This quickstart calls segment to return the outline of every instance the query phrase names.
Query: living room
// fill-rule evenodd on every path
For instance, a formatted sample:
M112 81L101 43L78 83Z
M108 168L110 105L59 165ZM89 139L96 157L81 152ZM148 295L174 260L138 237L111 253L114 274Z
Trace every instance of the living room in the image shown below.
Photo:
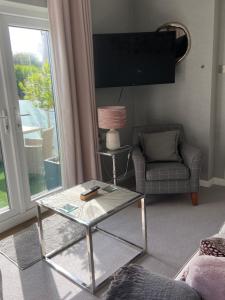
M145 201L146 206L147 240L147 253L135 263L143 267L150 274L144 274L142 269L136 269L134 279L144 275L149 281L148 287L136 288L150 290L155 283L151 286L151 273L166 276L174 284L174 279L186 263L198 249L201 241L218 233L224 222L225 206L224 202L225 188L224 167L225 163L224 148L225 141L224 134L225 127L223 99L224 95L224 87L225 3L221 0L173 1L155 0L150 1L144 0L91 0L91 14L92 30L94 34L116 33L154 32L166 22L175 22L183 24L190 33L190 51L182 61L176 64L175 83L99 88L95 89L95 99L97 108L104 106L126 106L126 127L119 129L121 146L132 145L134 127L152 124L181 124L184 130L185 141L201 151L202 156L199 193L197 206L192 205L190 193L147 195ZM33 235L38 235L37 229L33 227L24 240L16 234L28 226L34 226L33 219L36 211L33 202L28 211L20 210L20 218L3 218L1 224L1 242L0 268L2 276L2 299L100 299L174 299L192 299L185 296L178 298L172 295L151 297L151 293L137 296L130 294L113 295L115 288L113 284L105 297L109 284L93 295L79 287L38 258L37 253L31 249L28 240ZM94 245L95 271L98 282L115 272L131 258L133 252L118 243L99 236L93 234ZM106 230L120 235L136 244L142 244L141 223L140 215L144 210L134 204L119 212L102 223ZM88 279L88 261L85 245L81 240L81 245L70 248L54 258L55 262L66 268L68 272L77 276L85 283ZM47 249L69 243L75 231L79 237L84 233L65 221L58 227L59 219L48 222L48 217L43 220L45 230L49 226L50 230L47 234ZM3 15L9 14L14 9L25 12L38 19L37 27L44 30L44 17L36 17L40 14L47 15L46 1L11 0L10 10ZM225 299L225 292L222 287L218 294L214 291L225 278L224 271L214 277L203 269L202 277L210 279L200 284L209 286L208 292L204 293L199 286L195 287L204 299ZM135 173L133 164L130 159L126 176L117 184L135 190ZM101 170L104 182L112 183L112 161L107 157L101 157ZM75 186L73 182L81 183L80 177L74 178L71 170L64 170L62 165L62 182L67 179L67 187ZM58 148L62 144L73 144L69 138L71 133L60 128L63 116L59 116L60 122L56 125L61 133ZM117 173L122 175L127 166L127 154L118 158ZM53 0L51 4L50 26L53 37L53 49L57 38L57 31L53 29ZM28 178L31 192L36 193L36 178ZM65 147L64 154L68 155L68 160L80 157ZM87 102L80 104L82 118L86 115ZM85 170L95 168L91 160L83 165ZM99 131L101 144L105 145L105 131ZM56 67L56 82L63 78L66 86L66 77L61 77ZM27 107L20 114L34 114ZM225 263L223 258L218 258L221 270ZM8 22L12 27L20 23L16 20ZM123 289L119 276L115 285ZM37 168L32 163L35 156L31 155L30 168ZM23 271L21 267L28 258L29 262ZM53 235L56 226L61 237ZM91 177L84 172L84 177L99 179L101 177ZM55 132L52 139L56 149ZM39 247L39 243L35 242L31 247ZM36 128L35 138L40 136ZM27 152L32 151L27 143ZM62 66L58 59L59 71ZM193 299L198 299L198 295L193 295ZM70 6L72 1L65 1ZM43 201L40 196L36 201ZM156 278L161 285L161 278ZM213 277L218 281L216 286ZM64 113L70 115L65 108ZM188 282L193 288L190 278ZM19 101L25 103L25 98ZM41 190L43 185L38 185Z

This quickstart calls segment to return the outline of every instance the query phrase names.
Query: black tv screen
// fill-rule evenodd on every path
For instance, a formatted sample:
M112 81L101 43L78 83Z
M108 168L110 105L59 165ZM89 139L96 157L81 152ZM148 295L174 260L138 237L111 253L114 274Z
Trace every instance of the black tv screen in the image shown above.
M152 84L171 83L175 83L175 54L176 50L175 45L175 32L149 32L147 33L132 33L110 34L94 34L93 37L94 57L95 79L95 84L96 88L105 87L115 87L139 85Z

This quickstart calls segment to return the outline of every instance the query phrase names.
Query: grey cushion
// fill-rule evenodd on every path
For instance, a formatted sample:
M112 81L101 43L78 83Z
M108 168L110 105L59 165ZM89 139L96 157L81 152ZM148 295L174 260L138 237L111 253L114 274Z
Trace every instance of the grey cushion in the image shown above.
M170 162L166 162L162 163L151 163L147 164L146 176L146 180L148 181L165 180L184 180L189 179L190 175L189 169L183 164L182 163Z
M167 124L163 123L165 124L151 124L139 126L135 126L133 129L133 139L132 144L135 145L139 145L140 147L140 133L144 133L161 132L169 131L173 130L177 130L180 132L179 139L179 143L182 143L184 140L184 133L183 126L180 124Z
M174 131L157 132L153 133L142 133L141 136L142 145L144 153L148 161L148 162L161 161L181 161L181 158L178 153L178 149L179 131L176 130Z
M114 280L111 284L106 296L105 300L201 300L201 299L197 292L182 281L177 281L161 276L154 274L149 273L140 266L131 266L122 268L120 272L116 275Z

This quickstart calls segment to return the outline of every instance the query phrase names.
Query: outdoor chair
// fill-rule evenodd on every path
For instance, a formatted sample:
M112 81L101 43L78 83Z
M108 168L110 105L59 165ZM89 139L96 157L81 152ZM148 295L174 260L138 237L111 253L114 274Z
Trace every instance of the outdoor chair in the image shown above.
M39 175L43 175L43 163L42 146L43 140L41 139L37 139L25 138L24 140L25 154L27 163L28 173L30 174Z

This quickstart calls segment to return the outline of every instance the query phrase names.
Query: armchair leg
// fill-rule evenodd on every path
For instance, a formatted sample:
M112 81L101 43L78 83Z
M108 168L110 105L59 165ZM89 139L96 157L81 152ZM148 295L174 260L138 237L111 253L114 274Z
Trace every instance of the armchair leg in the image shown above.
M194 206L198 205L198 193L196 192L195 192L191 193L192 206L193 205Z

